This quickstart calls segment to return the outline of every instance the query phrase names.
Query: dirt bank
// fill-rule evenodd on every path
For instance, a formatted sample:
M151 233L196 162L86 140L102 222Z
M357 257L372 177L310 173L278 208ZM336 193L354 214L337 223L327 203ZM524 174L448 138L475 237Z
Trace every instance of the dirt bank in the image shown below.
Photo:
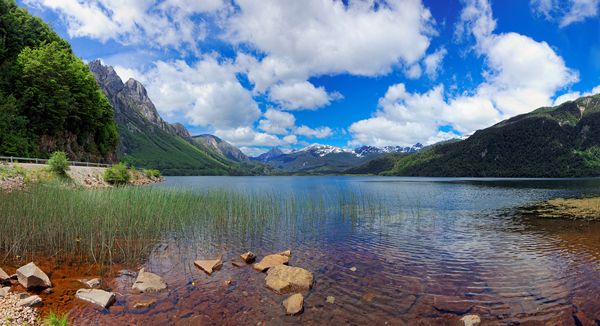
M50 172L46 171L49 165L43 164L17 163L10 163L2 162L0 165L0 189L7 191L11 191L17 189L26 189L29 184L44 181L49 181L55 178ZM67 174L71 181L84 187L91 188L105 188L114 187L109 183L104 181L102 176L106 169L99 167L71 166ZM130 185L141 185L166 181L163 177L157 178L153 176L147 177L144 170L139 170L132 174Z

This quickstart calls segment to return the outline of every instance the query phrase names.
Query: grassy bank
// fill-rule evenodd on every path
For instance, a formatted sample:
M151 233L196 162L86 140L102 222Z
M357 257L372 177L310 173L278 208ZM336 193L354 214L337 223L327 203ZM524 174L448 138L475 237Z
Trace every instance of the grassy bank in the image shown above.
M596 221L600 220L600 197L589 197L591 198L568 199L563 199L561 198L547 201L530 206L520 210L521 213L527 215L532 215L541 218L556 218L576 220Z
M233 237L242 242L259 237L268 230L282 232L282 236L310 229L322 229L326 223L362 223L392 216L387 206L380 197L346 189L284 194L271 191L209 191L160 189L143 187L123 187L93 190L61 186L57 184L42 183L31 187L28 191L18 191L0 195L0 223L2 230L0 241L0 260L4 263L16 260L30 261L37 255L51 256L70 264L95 264L105 266L114 263L123 263L134 266L144 259L158 241L167 240L189 241L195 245L219 243Z

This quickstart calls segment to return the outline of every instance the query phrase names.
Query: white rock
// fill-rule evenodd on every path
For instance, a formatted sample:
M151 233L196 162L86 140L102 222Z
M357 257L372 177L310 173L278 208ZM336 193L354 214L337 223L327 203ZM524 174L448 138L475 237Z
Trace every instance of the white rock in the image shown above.
M132 289L134 292L143 293L149 293L166 291L169 287L167 285L161 277L157 275L152 273L146 272L144 268L142 268L139 273L135 283L133 284Z
M111 305L116 301L116 297L115 293L113 293L97 289L81 289L77 291L75 296L80 299L88 301L98 305L104 308L108 308Z
M35 295L34 296L30 296L22 299L18 301L17 305L20 307L34 307L39 305L42 303L42 299L39 296Z
M466 315L460 319L460 321L459 325L466 326L479 326L481 322L480 317L476 315Z
M19 283L24 287L28 289L35 288L46 288L53 287L47 275L32 262L16 270Z

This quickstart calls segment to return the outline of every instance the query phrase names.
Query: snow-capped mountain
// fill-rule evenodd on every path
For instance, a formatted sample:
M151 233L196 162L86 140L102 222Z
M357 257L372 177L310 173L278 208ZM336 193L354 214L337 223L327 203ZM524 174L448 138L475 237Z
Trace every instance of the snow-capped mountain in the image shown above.
M312 145L314 146L306 147L297 151L292 151L295 152L305 152L317 154L321 157L331 153L348 153L355 154L354 151L350 150L343 149L335 146L325 145Z
M417 143L411 147L391 146L386 146L382 148L371 146L365 146L358 148L353 151L357 157L363 157L370 154L377 153L382 153L386 154L391 153L415 153L420 151L423 147L422 143Z

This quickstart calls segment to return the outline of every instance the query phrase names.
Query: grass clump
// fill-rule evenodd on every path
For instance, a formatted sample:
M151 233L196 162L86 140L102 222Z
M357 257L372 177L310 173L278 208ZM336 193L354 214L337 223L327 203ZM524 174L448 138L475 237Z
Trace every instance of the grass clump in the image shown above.
M131 180L131 176L126 167L123 163L118 163L120 164L114 165L109 168L107 168L103 175L104 180L110 183L117 184L124 184Z
M66 314L61 314L53 312L55 311L50 310L49 315L45 318L43 320L43 325L46 326L67 326L68 324L68 319Z
M61 151L55 151L52 155L48 161L49 166L49 170L57 175L57 176L65 178L67 177L66 171L70 171L68 160L67 162L66 153Z
M159 171L155 169L156 170L152 170L152 175L157 178L160 178L161 176L160 172Z

